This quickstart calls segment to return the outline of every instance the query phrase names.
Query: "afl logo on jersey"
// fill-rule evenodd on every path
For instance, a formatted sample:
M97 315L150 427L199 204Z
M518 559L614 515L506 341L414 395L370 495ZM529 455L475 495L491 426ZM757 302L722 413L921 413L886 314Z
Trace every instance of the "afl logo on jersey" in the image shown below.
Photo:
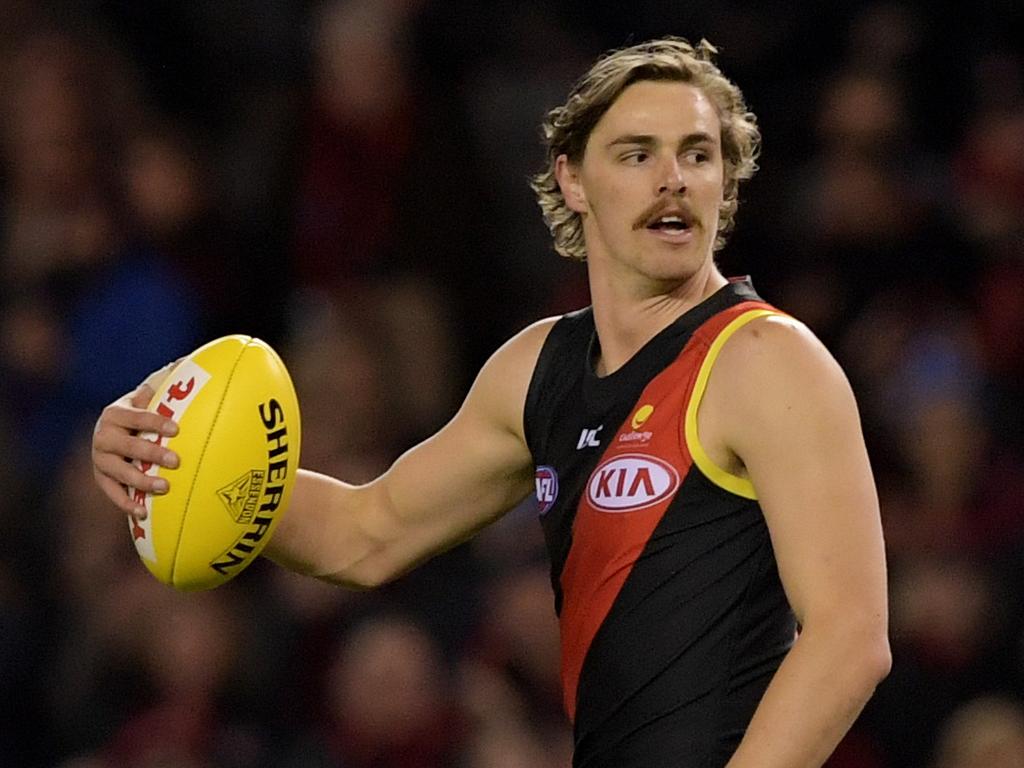
M538 466L535 473L536 496L538 507L538 514L543 515L552 507L557 498L559 489L557 473L552 466Z
M625 512L649 507L672 495L679 485L679 474L672 465L655 457L636 454L625 454L607 460L595 469L588 482L587 495L590 504L598 510L609 512Z

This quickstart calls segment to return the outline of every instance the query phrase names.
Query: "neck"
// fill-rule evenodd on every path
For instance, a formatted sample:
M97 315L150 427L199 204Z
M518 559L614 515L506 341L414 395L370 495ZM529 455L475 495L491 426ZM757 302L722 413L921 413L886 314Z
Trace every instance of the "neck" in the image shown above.
M601 348L600 358L596 362L596 371L601 377L612 373L622 366L650 340L678 318L728 283L710 258L691 276L678 280L648 283L642 286L628 285L625 281L609 279L591 265L589 278L595 324Z

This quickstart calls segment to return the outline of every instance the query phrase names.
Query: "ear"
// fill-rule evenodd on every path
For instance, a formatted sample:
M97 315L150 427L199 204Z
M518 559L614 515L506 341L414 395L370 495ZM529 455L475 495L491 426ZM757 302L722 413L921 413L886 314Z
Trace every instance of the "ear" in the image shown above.
M563 195L570 210L582 214L588 211L586 197L580 177L579 167L569 161L567 155L563 154L557 157L555 163L555 176Z

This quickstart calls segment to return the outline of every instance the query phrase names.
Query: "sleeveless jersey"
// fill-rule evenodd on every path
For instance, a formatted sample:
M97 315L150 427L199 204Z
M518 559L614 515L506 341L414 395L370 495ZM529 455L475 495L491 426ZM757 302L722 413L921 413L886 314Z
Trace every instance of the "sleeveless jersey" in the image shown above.
M796 624L781 585L767 527L751 483L714 465L698 442L696 414L719 349L738 328L755 318L778 312L760 300L747 280L734 280L658 334L619 370L598 378L592 365L599 349L590 308L560 317L545 341L528 389L524 420L526 438L535 461L538 507L551 562L556 611L560 622L564 704L575 731L573 768L717 768L725 764L738 744L770 680L794 641Z

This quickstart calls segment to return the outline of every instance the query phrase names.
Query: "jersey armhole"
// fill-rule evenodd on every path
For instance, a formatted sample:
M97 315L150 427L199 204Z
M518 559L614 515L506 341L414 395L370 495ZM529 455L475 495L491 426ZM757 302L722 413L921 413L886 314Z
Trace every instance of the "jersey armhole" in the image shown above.
M723 489L738 496L753 500L758 498L752 483L747 479L733 474L718 466L708 455L700 441L698 433L698 413L712 369L722 348L735 332L753 320L770 315L780 315L781 313L768 309L752 309L733 319L714 339L699 369L692 393L686 409L684 430L686 443L694 463L702 473L713 483Z
M527 447L535 458L543 454L545 446L539 442L545 437L536 433L537 413L542 409L545 397L549 395L548 391L550 370L555 366L564 340L580 322L585 321L590 307L557 317L552 324L541 345L528 385L522 414L523 434Z

